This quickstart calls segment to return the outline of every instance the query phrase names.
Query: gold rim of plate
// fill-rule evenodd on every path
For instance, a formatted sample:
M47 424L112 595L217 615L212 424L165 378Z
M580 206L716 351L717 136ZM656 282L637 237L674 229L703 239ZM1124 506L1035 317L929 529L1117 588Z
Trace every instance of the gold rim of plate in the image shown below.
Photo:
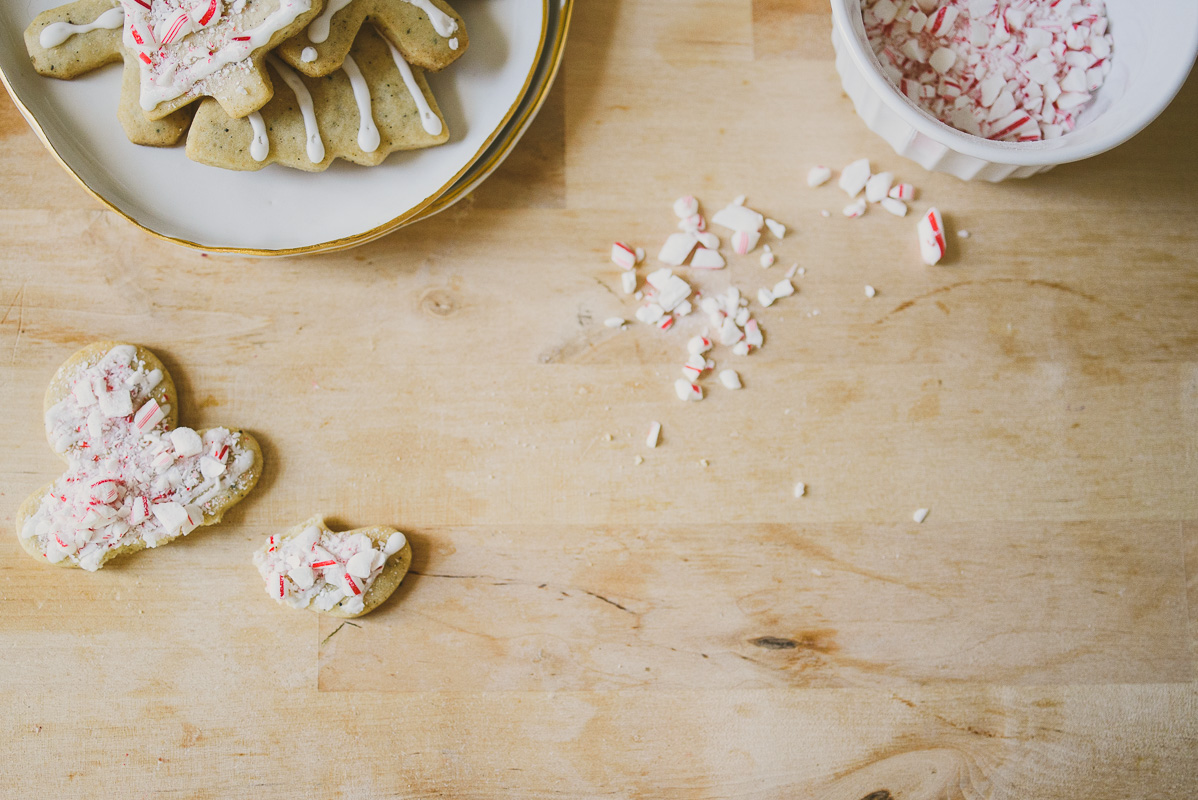
M457 203L463 196L491 175L506 158L543 105L555 81L560 67L572 15L573 0L563 0L562 13L558 36L555 41L549 70L536 98L514 124L500 148L479 169L477 176L461 182L436 199L415 217L404 222L399 227L417 223L436 215ZM477 162L466 170L473 170Z
M542 0L542 27L536 55L515 102L510 106L503 118L467 163L440 188L396 218L364 232L323 243L294 248L268 249L206 246L181 238L166 235L143 225L92 188L58 153L32 112L25 105L0 66L0 81L37 137L59 165L92 197L139 229L157 239L202 252L254 256L281 256L314 254L344 250L373 241L409 223L422 219L421 212L433 204L475 165L509 123L528 93L541 62L548 39L550 0ZM569 21L573 0L564 0L565 12L559 21L559 33L563 32ZM564 35L560 35L551 74L556 74L563 53ZM543 88L534 106L539 108L552 81L552 77ZM501 152L511 149L509 143ZM519 125L513 131L521 130Z

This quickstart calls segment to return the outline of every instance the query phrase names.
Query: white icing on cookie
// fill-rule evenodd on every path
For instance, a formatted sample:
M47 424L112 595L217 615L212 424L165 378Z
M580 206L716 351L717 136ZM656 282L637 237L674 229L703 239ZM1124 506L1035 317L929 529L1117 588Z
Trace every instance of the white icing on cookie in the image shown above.
M348 5L353 0L328 0L325 10L308 26L308 37L311 42L318 44L325 42L330 34L331 22L333 15Z
M279 6L253 28L244 28L246 9L255 10L261 6L234 6L226 12L222 0L201 0L190 2L175 0L121 0L125 13L124 45L136 52L141 63L141 106L145 111L192 92L206 79L227 67L245 61L255 51L267 45L273 36L311 9L311 0L277 0Z
M45 428L55 450L68 458L68 469L50 488L20 531L22 540L33 540L34 549L52 563L66 561L90 571L98 570L105 555L113 549L142 542L152 548L165 539L190 532L202 522L208 505L222 493L236 486L254 462L254 454L242 444L240 435L223 428L210 429L201 436L187 427L168 432L164 424L170 405L160 406L151 393L163 380L162 372L136 360L136 348L122 344L70 375L70 393L45 413Z
M305 63L311 63L316 61L318 57L318 51L312 47L304 47L301 53L301 61Z
M43 48L50 49L60 46L75 35L87 33L96 30L115 30L122 27L125 16L123 8L119 7L106 11L91 23L80 25L63 22L52 23L43 28L39 37L39 43Z
M264 162L270 153L270 144L264 119L259 112L253 112L247 116L252 127L254 135L250 148L251 157L258 162Z
M306 136L306 148L308 157L311 163L320 163L324 160L326 151L319 129L311 95L303 81L287 66L275 56L271 54L269 61L295 95L304 121Z
M442 37L448 37L457 31L458 27L456 20L438 8L429 0L404 0L410 4L415 6L425 12L437 33Z
M432 110L414 76L409 65L393 44L384 38L391 52L395 64L399 71L408 90L417 106L423 127L428 134L435 136L441 134L443 127L441 120Z
M368 153L377 151L381 143L381 137L373 118L371 97L369 87L354 59L347 54L343 63L343 69L349 78L360 116L360 125L358 137L358 143L361 150Z

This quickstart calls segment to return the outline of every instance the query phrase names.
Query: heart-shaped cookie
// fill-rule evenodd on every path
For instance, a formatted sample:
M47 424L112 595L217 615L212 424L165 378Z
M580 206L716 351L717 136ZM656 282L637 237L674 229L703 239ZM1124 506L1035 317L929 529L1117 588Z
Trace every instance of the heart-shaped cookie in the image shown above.
M372 611L387 599L400 584L411 564L412 550L404 535L393 528L380 526L334 533L318 515L280 535L271 536L253 556L253 562L266 582L266 592L281 603L297 608L303 608L341 618L356 618Z
M25 550L42 561L94 571L116 556L165 544L199 527L219 522L223 514L254 488L264 464L259 446L249 433L219 427L200 431L176 426L178 400L173 382L163 364L150 351L132 344L101 342L87 346L68 359L55 374L45 395L45 427L50 446L68 462L68 472L24 501L17 514L17 535Z

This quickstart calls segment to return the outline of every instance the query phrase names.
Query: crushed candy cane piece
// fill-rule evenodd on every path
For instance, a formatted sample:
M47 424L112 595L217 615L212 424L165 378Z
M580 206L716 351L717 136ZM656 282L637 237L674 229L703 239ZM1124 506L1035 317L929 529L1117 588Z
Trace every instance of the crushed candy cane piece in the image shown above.
M760 263L763 269L772 267L776 260L775 254L767 250L760 256Z
M731 390L742 389L742 384L739 375L735 370L729 369L724 369L719 374L719 379L723 386Z
M865 214L867 206L866 202L863 198L846 206L843 210L843 215L848 218L858 218Z
M657 258L661 262L673 266L681 266L694 249L698 243L697 237L693 233L684 232L672 234L668 237Z
M760 348L763 343L763 335L756 319L749 319L745 325L744 334L745 338L744 343L749 346Z
M695 215L698 211L699 205L698 201L694 196L689 195L678 198L673 205L673 209L676 216L682 219Z
M944 233L943 221L940 212L935 208L930 208L920 219L917 225L921 256L926 264L930 266L938 263L946 253L946 239Z
M868 159L863 158L853 162L842 169L838 185L852 198L856 198L866 186L871 176L871 167Z
M929 509L925 508L920 508L915 511L912 518L917 523L922 523L927 517L929 513Z
M700 355L709 351L713 345L711 340L706 337L700 336L696 336L688 341L687 346L688 352L693 355Z
M740 341L745 335L736 324L734 318L725 318L720 328L720 342L725 346L730 346Z
M637 309L635 315L638 321L647 324L655 324L664 316L665 312L661 306L655 303L650 303Z
M795 484L793 492L795 498L800 498L806 495L806 484L802 482L799 482Z
M900 200L905 202L909 202L913 200L915 195L915 189L913 185L908 183L900 183L891 187L888 196L896 200Z
M636 251L628 245L621 242L616 242L612 244L611 253L611 259L613 263L625 270L632 270L635 266L637 262Z
M703 399L703 394L702 390L699 386L684 379L677 379L674 385L676 394L680 400L687 401L699 401Z
M888 197L880 200L880 205L887 212L899 217L904 217L908 211L908 207L903 201Z
M864 290L865 296L868 298L872 298L876 296L876 291L874 287L870 285L865 285Z
M202 439L192 428L180 427L170 431L169 438L178 456L186 458L200 453L204 450Z
M712 217L712 222L735 232L744 231L759 232L764 225L764 216L742 205L733 204L722 209Z
M621 328L626 325L626 320L621 317L610 317L604 320L604 325L609 328Z
M621 274L621 287L625 294L632 294L636 291L637 283L637 277L635 271L626 271Z
M748 230L737 230L732 235L730 241L736 255L745 255L752 251L756 246L760 238L760 234L756 231Z
M139 433L145 433L151 430L165 419L166 414L155 399L150 397L138 410L134 415L134 425Z
M697 380L707 368L707 360L701 355L691 355L685 364L682 369L683 375L691 381Z
M814 188L822 185L832 178L832 172L827 166L818 165L811 168L807 175L807 183L808 187Z
M785 225L775 220L766 217L765 222L766 226L774 237L780 240L782 240L785 236L787 229Z
M795 293L795 288L789 279L783 279L774 285L770 292L775 299L790 296Z
M723 257L716 250L701 246L695 252L691 260L690 267L697 269L721 269L725 267L726 263Z
M660 423L652 420L646 441L647 446L651 448L656 448L659 444L662 427Z
M877 203L886 198L888 193L892 187L894 182L894 175L890 172L882 172L871 176L865 185L866 198L868 202Z

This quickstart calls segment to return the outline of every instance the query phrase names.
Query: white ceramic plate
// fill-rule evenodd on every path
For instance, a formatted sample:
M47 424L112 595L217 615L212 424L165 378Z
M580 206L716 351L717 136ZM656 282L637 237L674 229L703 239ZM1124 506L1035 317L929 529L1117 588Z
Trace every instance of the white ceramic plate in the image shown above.
M446 191L485 151L515 113L533 79L546 37L548 0L454 0L454 7L465 21L471 40L467 53L443 72L427 76L452 133L449 144L427 150L393 154L381 167L365 168L338 161L323 174L307 174L274 165L255 173L237 173L199 165L187 159L181 148L155 149L129 144L115 116L121 73L116 65L70 82L40 77L30 67L21 34L34 16L61 3L57 0L0 3L0 67L6 84L52 151L96 196L150 232L199 249L273 255L334 249L370 240L402 224Z

